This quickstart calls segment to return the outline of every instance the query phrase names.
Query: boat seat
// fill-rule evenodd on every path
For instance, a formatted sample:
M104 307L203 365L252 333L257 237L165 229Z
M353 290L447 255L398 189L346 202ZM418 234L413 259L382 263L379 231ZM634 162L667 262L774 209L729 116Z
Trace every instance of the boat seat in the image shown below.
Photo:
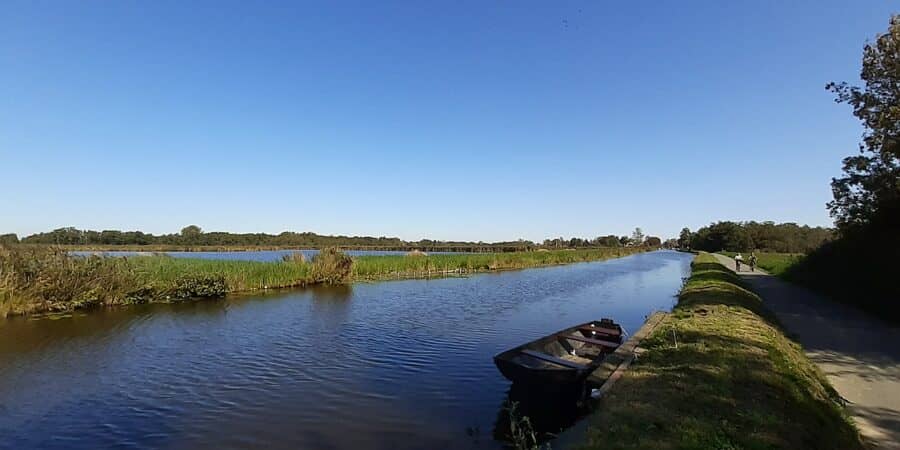
M526 349L519 351L521 353L531 357L555 364L574 369L587 369L587 366L570 361L544 353Z
M561 335L560 338L573 340L589 344L613 349L618 347L621 345L615 342L603 340L589 338L580 336L568 335Z
M598 334L602 334L610 336L614 336L617 337L621 335L620 331L615 329L600 327L583 326L578 328L581 331L589 333L594 332Z

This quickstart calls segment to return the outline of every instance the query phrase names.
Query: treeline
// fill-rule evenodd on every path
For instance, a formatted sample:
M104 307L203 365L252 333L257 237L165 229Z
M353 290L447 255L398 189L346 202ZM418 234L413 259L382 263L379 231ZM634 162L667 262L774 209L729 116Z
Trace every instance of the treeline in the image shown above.
M405 243L398 238L386 237L343 236L327 236L309 232L284 232L276 235L261 233L204 232L200 227L192 225L184 228L177 234L156 235L139 231L106 230L102 231L82 230L70 227L57 229L49 232L38 233L23 238L18 242L32 244L76 245L152 245L193 246L298 246L317 248L342 245L347 246L399 246Z
M610 235L593 238L558 238L544 240L542 244L522 239L514 241L494 242L439 241L426 239L415 241L406 241L393 237L347 236L320 235L312 232L283 232L279 234L251 233L205 232L195 224L182 228L180 233L157 235L136 231L106 230L102 231L84 230L68 227L31 235L20 239L14 234L0 235L0 244L12 244L16 243L96 247L122 246L156 248L160 249L171 248L213 247L222 248L234 247L295 248L317 248L334 247L364 249L404 250L408 249L466 251L526 251L541 248L561 249L569 248L618 247L641 245L656 247L662 245L658 237L645 237L639 227L631 237Z
M745 252L753 250L784 253L808 253L820 247L834 238L834 230L829 228L802 226L795 223L785 223L777 224L771 221L761 222L750 221L743 222L720 221L699 229L692 233L687 229L683 230L678 243L683 247L711 252L722 251Z

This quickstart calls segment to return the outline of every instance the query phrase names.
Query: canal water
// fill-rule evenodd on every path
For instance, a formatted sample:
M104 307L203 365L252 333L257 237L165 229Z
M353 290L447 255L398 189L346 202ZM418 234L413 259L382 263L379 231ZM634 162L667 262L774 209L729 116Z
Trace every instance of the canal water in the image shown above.
M229 297L225 300L115 308L56 318L7 320L0 323L0 448L19 449L171 448L378 449L501 448L494 428L503 422L510 383L493 367L493 354L573 324L610 316L633 332L651 311L671 308L683 278L689 274L690 254L660 251L606 261L445 279L358 283L347 287L302 289ZM566 419L540 427L563 427L574 419Z

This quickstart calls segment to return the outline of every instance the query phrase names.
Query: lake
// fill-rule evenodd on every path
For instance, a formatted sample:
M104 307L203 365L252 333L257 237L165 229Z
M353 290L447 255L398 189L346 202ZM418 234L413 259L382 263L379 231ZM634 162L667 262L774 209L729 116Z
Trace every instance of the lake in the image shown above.
M228 297L224 300L111 308L52 319L11 319L0 323L0 449L92 449L102 447L143 448L307 448L312 449L501 448L493 430L503 412L510 385L493 366L492 355L575 323L611 316L631 332L637 329L650 311L672 308L683 278L689 275L690 254L657 251L606 261L443 279L358 283L344 287L300 289ZM560 413L561 423L540 426L565 426L576 419Z

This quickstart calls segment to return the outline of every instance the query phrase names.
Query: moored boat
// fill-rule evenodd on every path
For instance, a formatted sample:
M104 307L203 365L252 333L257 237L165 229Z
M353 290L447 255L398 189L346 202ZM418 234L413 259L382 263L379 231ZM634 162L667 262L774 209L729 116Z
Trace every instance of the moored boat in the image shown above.
M527 343L496 355L493 360L501 373L513 383L548 389L556 389L580 385L602 362L606 355L613 352L622 342L625 334L621 326L609 319L604 318L598 321L593 321L571 327Z

